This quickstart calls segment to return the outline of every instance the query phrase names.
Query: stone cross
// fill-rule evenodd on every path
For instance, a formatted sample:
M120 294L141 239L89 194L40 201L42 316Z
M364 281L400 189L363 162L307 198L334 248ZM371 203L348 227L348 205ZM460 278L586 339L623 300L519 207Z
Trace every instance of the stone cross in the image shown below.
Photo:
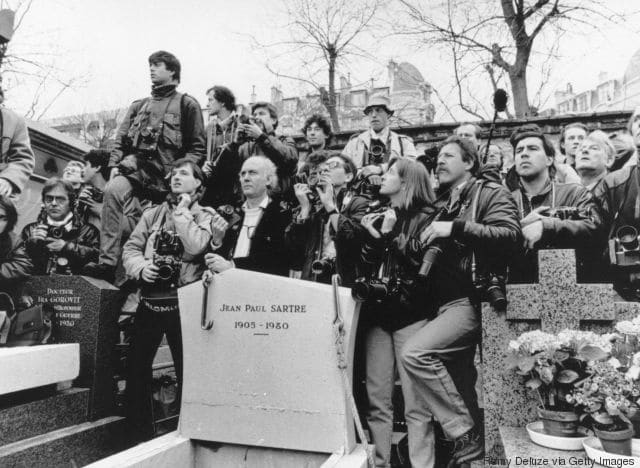
M616 302L616 295L611 284L576 284L575 254L573 250L541 250L539 254L539 283L533 284L507 285L508 308L506 313L498 313L485 303L482 312L483 337L482 352L483 363L482 367L485 429L485 446L488 455L499 456L500 450L499 426L512 426L521 427L538 419L535 410L537 404L530 392L525 389L520 376L507 369L506 360L509 342L525 332L537 329L552 333L568 328L577 329L583 327L602 333L611 332L614 321L632 317L640 313L640 304Z

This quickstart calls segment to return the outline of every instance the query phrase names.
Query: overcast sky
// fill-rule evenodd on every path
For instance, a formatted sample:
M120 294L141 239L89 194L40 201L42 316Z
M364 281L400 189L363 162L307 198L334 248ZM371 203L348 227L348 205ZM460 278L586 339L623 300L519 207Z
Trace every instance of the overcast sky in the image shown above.
M74 88L64 91L45 113L44 119L77 113L127 106L132 100L148 95L149 85L147 58L152 51L164 49L176 54L182 63L182 82L180 88L205 103L205 90L214 84L225 84L234 90L240 102L248 102L254 84L258 99L269 99L271 85L280 84L287 95L296 94L301 90L300 85L284 79L279 80L264 68L265 54L252 48L248 34L268 39L280 37L286 18L278 10L279 1L247 0L34 0L11 44L12 53L43 53L39 57L54 63L60 76L77 79ZM610 77L622 76L630 58L640 46L639 22L624 25L609 25L604 33L568 40L563 47L564 58L555 66L551 81L554 87L564 87L569 80L577 92L593 87L600 71L607 71ZM388 42L378 42L370 47L377 59L359 65L351 71L353 80L366 80L370 75L379 78L377 85L386 84L385 63L390 59L412 62L420 69L426 80L439 90L445 90L451 81L450 67L446 59L426 50L415 50L396 39ZM6 105L22 113L27 112L36 91L33 81L19 82L9 79ZM39 114L61 88L51 81L39 100ZM621 9L636 1L608 0L611 9ZM438 102L434 101L440 118L447 121Z

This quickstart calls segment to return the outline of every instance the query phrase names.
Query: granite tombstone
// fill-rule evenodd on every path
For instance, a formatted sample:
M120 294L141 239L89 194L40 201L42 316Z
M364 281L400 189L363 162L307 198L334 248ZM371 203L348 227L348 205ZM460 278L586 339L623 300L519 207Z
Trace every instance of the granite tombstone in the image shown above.
M568 328L593 330L601 333L610 332L615 321L632 317L640 312L640 304L620 302L611 284L576 284L575 254L573 250L541 250L539 254L539 283L533 284L507 285L508 306L506 313L498 313L485 303L482 311L483 347L483 385L485 416L485 444L487 457L499 459L504 456L498 428L502 426L520 428L536 420L536 401L513 371L508 370L506 361L509 342L524 332L537 329L552 333Z
M90 389L89 418L93 420L112 414L114 410L113 367L113 352L118 335L117 322L118 312L119 290L107 282L84 276L34 276L25 285L25 292L31 296L35 302L45 305L52 313L53 332L52 336L55 343L80 343L80 375L73 384L77 387L86 387Z

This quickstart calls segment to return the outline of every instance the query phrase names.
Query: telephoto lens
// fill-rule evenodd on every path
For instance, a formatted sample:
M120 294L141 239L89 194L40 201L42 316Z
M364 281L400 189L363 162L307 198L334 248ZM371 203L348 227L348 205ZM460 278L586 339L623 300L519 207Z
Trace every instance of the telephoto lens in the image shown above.
M431 269L434 264L442 253L442 247L437 243L429 246L425 252L423 257L422 264L418 273L418 274L422 279L426 279L429 275Z

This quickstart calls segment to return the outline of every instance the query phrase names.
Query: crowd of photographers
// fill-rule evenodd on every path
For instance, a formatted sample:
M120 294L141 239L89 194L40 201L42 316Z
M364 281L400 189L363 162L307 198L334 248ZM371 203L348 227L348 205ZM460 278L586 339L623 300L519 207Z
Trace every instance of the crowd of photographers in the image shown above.
M179 383L183 375L177 288L233 267L327 283L335 273L363 305L360 331L368 405L367 419L377 467L389 466L393 425L392 395L397 373L402 384L411 466L434 467L434 417L453 444L452 461L460 464L483 456L482 426L475 389L475 351L481 335L480 301L487 300L499 311L506 307L505 282L536 282L537 250L544 248L575 248L580 282L613 282L619 293L631 301L640 298L640 178L636 146L640 144L640 113L634 113L627 132L610 135L575 122L562 129L558 154L549 138L534 124L515 129L510 139L511 150L480 142L480 128L465 123L438 146L419 156L411 139L388 128L394 111L387 96L373 95L364 110L371 127L351 139L342 151L330 150L331 126L326 116L312 114L303 127L310 153L301 159L291 138L276 135L278 116L273 104L258 101L249 108L238 106L230 89L215 85L207 93L211 122L205 126L198 101L176 89L180 81L181 65L174 55L160 50L149 57L152 95L133 102L118 132L114 151L90 150L83 163L70 162L60 179L49 179L42 191L43 208L38 220L24 227L20 240L9 236L18 219L15 207L6 195L0 196L0 274L7 285L33 274L82 274L114 282L128 297L126 307L136 307L127 389L132 436L142 441L153 434L149 394L153 359L164 333L170 345Z

